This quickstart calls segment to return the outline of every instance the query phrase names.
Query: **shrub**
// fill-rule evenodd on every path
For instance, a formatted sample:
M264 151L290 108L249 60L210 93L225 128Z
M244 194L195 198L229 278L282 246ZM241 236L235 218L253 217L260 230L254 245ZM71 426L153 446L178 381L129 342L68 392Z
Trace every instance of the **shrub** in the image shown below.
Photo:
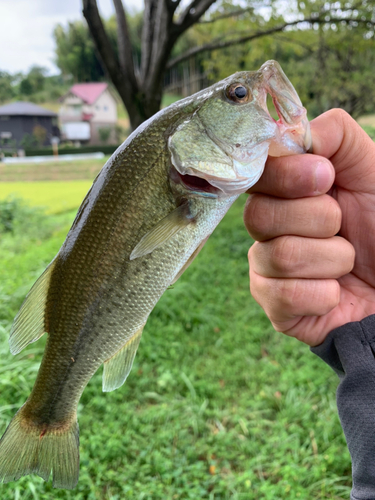
M111 155L118 147L118 145L97 145L93 146L71 147L59 146L59 154L76 154L96 152L102 152L106 155ZM53 151L51 147L46 147L44 148L31 148L25 149L25 156L38 156L53 155Z
M13 236L18 236L32 240L39 240L48 237L52 231L50 221L45 214L43 208L39 207L30 207L20 198L9 197L4 200L0 200L0 237L7 233Z

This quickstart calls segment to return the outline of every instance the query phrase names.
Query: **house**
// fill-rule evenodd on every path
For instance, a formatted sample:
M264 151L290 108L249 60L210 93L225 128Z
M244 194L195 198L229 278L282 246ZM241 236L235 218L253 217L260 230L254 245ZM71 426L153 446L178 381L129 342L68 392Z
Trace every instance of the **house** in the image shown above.
M52 137L59 137L60 134L58 126L57 114L49 110L29 102L14 102L0 107L0 149L10 149L25 148L39 146L47 146L51 144Z
M62 132L62 140L66 140L89 144L115 144L117 141L116 133L117 115L117 104L106 83L83 83L73 85L67 94L60 99L62 105L59 112L59 116Z

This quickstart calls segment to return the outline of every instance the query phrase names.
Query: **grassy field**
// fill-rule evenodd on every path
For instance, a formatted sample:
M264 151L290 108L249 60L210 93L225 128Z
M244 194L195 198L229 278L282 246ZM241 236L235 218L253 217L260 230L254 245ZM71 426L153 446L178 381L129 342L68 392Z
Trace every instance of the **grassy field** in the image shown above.
M45 211L49 214L56 214L76 209L89 189L95 177L108 157L100 160L79 160L75 162L55 162L38 164L0 165L0 201L11 197L23 199L33 206L45 207Z
M0 164L0 177L1 183L8 182L60 181L66 181L87 179L92 181L100 170L105 162L110 157L108 156L103 159L96 159L84 160L52 162L37 164L32 164L28 163L22 164Z
M0 183L0 199L6 199L10 197L20 197L34 206L45 207L47 213L51 213L56 214L77 208L77 206L89 189L93 181L85 180L79 180L77 181L43 181L24 183L26 182L14 182Z
M247 249L251 243L242 223L243 196L233 207L214 233L197 259L172 289L168 290L156 306L146 326L131 375L123 387L111 393L101 393L101 369L93 378L84 392L78 409L81 437L80 482L74 491L56 490L36 476L24 478L18 482L0 486L1 500L36 500L40 499L99 500L141 499L148 500L200 499L221 500L348 499L350 489L350 460L336 412L335 401L336 375L304 346L273 331L264 314L248 293ZM12 232L3 232L0 241L0 360L0 434L4 431L16 409L25 401L32 387L43 351L44 337L15 357L9 355L7 339L12 320L30 286L59 249L74 217L75 210L91 183L87 181L59 182L47 182L0 183L0 200L7 192L16 192L35 205L46 205L52 216L13 202Z

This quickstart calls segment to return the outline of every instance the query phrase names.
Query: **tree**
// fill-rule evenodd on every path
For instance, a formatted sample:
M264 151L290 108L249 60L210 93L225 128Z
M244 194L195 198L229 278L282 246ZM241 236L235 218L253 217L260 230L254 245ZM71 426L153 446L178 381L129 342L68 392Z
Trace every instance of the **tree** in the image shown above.
M299 27L305 30L312 26L340 24L357 24L373 25L373 0L353 3L336 1L333 5L318 0L310 3L302 2L297 4L298 10L288 13L288 21L275 9L273 2L258 4L249 2L248 7L239 8L227 1L220 3L217 9L204 21L210 23L233 17L237 18L249 13L257 18L258 28L253 25L241 34L237 29L201 45L189 48L186 52L172 58L172 51L178 40L186 31L198 22L211 6L218 4L218 0L190 0L187 6L181 7L181 0L145 0L144 5L140 61L138 66L133 53L128 18L121 0L113 0L117 22L117 54L99 14L96 0L83 0L83 12L104 67L118 92L129 114L131 125L133 129L160 109L163 80L166 69L200 53L242 44L255 39ZM259 8L269 7L271 13L268 20L264 19Z
M47 68L35 65L30 68L28 74L22 78L19 85L19 93L22 95L29 96L35 93L42 91L44 87L46 76L48 72Z
M181 0L145 0L142 31L141 58L139 70L136 72L132 50L127 17L121 0L113 0L115 8L117 21L117 35L118 57L116 56L98 11L96 0L83 0L83 12L103 63L129 114L132 128L136 128L139 124L159 110L161 101L163 77L171 51L178 38L200 18L216 0L193 0L181 13L174 22L174 16Z
M6 102L10 100L15 95L14 80L13 76L6 72L2 71L0 71L0 103Z
M66 30L60 23L55 27L53 35L56 43L56 63L63 74L72 75L74 82L84 82L99 81L103 79L104 75L104 71L101 63L95 51L93 40L90 38L88 28L81 21L69 22Z
M374 25L371 21L367 22L350 21L349 17L346 21L337 21L333 23L313 23L301 29L292 28L282 33L277 33L252 40L251 45L237 46L235 51L232 46L212 51L202 62L204 70L209 79L215 81L223 78L239 69L257 68L267 59L277 59L296 88L311 117L315 116L333 107L340 107L356 118L365 113L375 111L375 88L372 75L375 62L375 48ZM218 39L225 30L234 30L233 20L223 19L213 23L197 23L193 29L200 46L210 40ZM237 32L243 31L250 21L242 16L236 23ZM302 12L305 17L312 16L311 12ZM330 19L335 14L331 10ZM370 8L374 13L374 6Z

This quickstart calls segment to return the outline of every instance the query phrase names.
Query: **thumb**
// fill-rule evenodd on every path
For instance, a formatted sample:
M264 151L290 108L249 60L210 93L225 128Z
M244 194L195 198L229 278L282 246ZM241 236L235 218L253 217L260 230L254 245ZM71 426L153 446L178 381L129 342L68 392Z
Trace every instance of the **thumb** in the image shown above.
M319 116L311 122L311 127L313 146L313 153L328 158L334 166L336 173L336 177L335 184L350 190L375 193L375 144L371 139L350 115L341 109L333 109Z

